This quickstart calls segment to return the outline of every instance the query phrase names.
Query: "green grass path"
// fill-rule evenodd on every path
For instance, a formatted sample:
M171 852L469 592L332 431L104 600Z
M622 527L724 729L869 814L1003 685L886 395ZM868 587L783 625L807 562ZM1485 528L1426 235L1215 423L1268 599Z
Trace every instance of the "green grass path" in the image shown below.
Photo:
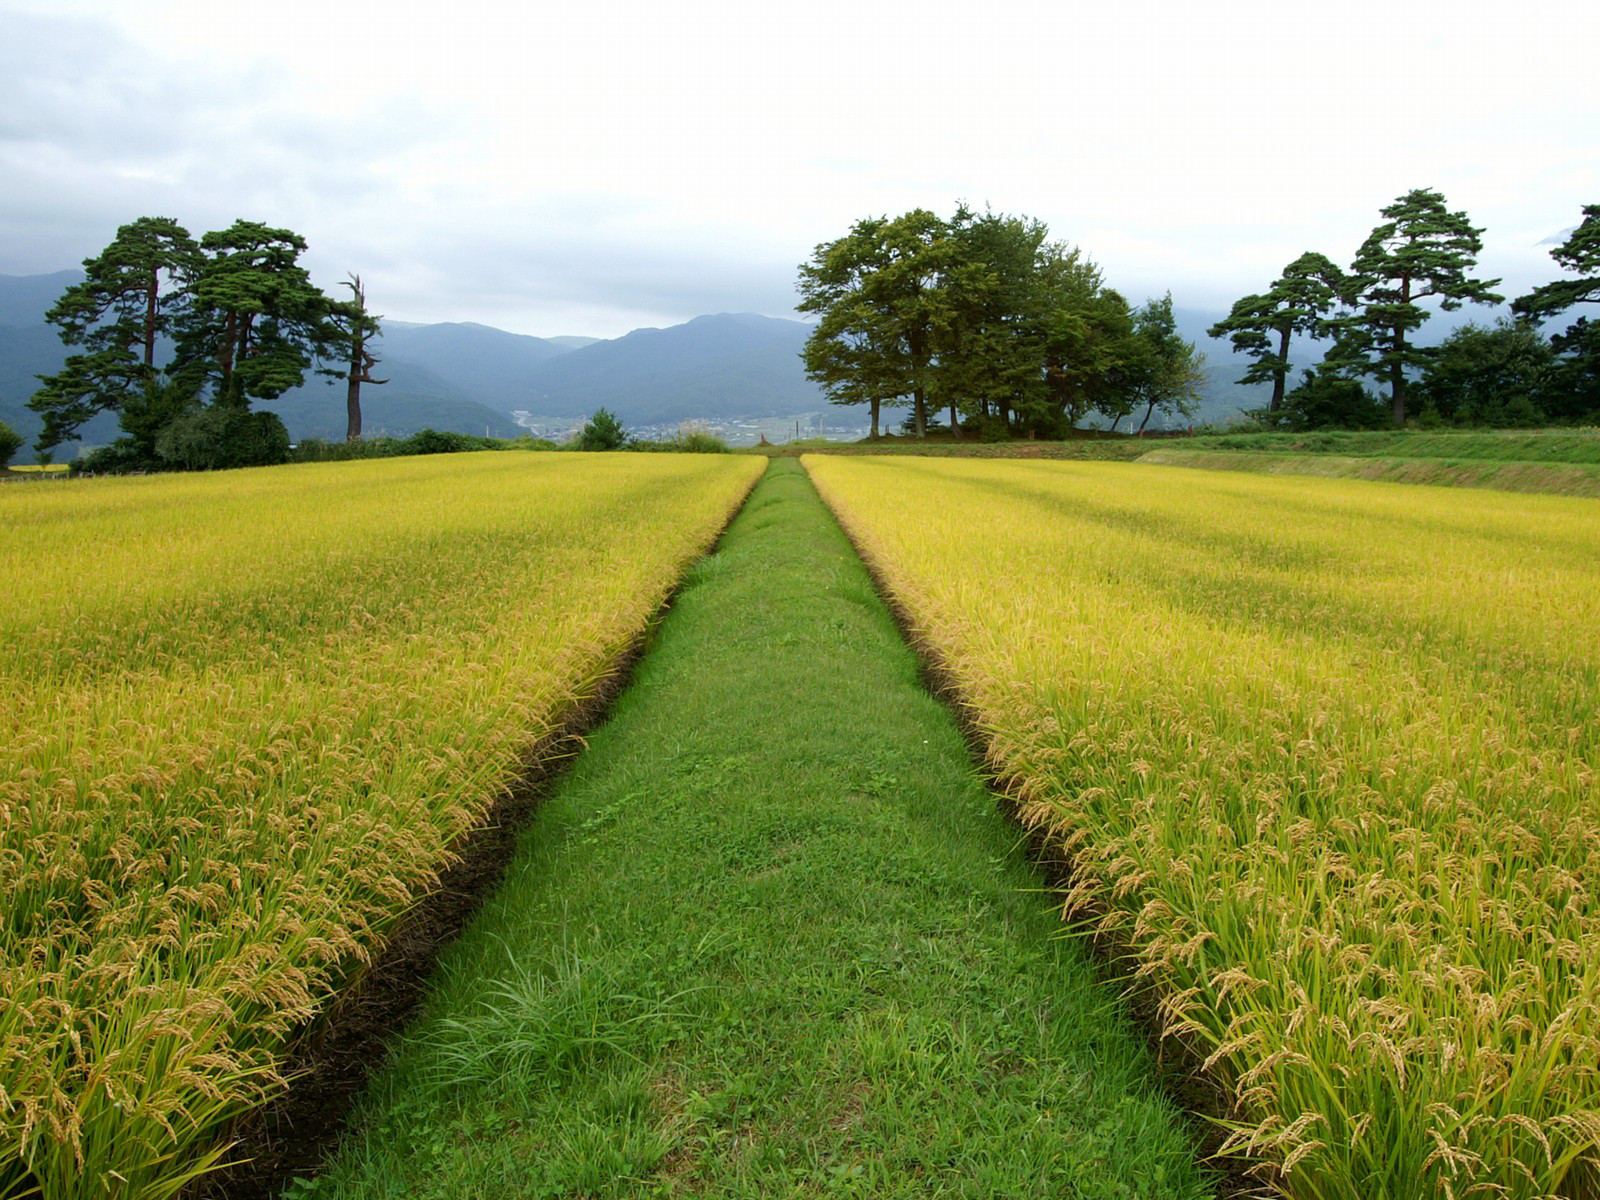
M503 886L443 961L430 1005L371 1088L336 1164L297 1195L352 1197L1061 1197L1182 1199L1210 1194L1183 1123L1153 1086L1154 1066L1107 984L1096 983L1080 946L1065 939L1011 828L977 778L950 714L920 686L915 661L797 462L776 461L714 555L698 564L613 714L531 825Z

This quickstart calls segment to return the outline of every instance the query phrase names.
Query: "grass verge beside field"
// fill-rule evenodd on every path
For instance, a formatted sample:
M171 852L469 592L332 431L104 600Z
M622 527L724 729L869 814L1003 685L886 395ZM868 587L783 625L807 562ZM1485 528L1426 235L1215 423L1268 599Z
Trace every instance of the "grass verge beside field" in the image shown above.
M340 1198L520 1196L1060 1196L1181 1200L1209 1194L1182 1121L1155 1088L1156 1065L1075 942L1058 939L1058 921L1008 823L974 772L953 718L920 684L915 660L798 464L777 461L713 555L696 565L612 716L535 819L499 893L441 962L435 998L373 1087L334 1166L290 1195Z
M1411 460L1418 459L1580 464L1600 465L1600 428L1549 428L1524 430L1449 429L1441 430L1329 430L1298 432L1252 431L1202 435L1177 441L1176 446L1270 454L1302 454Z
M1288 454L1193 448L1152 449L1137 460L1143 464L1286 475L1296 475L1454 487L1485 488L1504 491L1600 497L1600 465L1538 461L1506 461L1487 459L1395 458L1318 453Z

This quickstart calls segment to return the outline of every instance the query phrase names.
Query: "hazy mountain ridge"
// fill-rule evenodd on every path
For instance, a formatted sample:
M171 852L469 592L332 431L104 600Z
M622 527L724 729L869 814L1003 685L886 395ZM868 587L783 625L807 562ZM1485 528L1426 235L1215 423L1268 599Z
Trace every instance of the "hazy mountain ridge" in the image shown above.
M739 417L786 417L829 409L819 389L806 379L798 357L810 327L800 322L749 314L717 314L665 329L642 329L612 340L570 336L542 339L477 324L388 322L373 347L380 360L373 373L387 384L362 387L364 433L404 435L425 427L509 437L524 431L511 414L522 411L575 421L605 405L631 427ZM83 272L63 271L44 276L0 276L0 417L31 441L42 427L39 418L24 406L38 386L37 375L58 372L69 351L43 314ZM345 390L341 379L308 373L306 384L258 407L279 413L294 438L345 436ZM114 417L100 416L83 427L83 445L106 444L118 435Z
M535 397L524 408L547 416L581 416L605 405L628 423L656 425L698 419L775 416L817 411L827 406L820 389L805 377L799 355L811 328L801 322L748 314L715 314L664 329L639 329L615 340L599 342L540 365L529 378Z

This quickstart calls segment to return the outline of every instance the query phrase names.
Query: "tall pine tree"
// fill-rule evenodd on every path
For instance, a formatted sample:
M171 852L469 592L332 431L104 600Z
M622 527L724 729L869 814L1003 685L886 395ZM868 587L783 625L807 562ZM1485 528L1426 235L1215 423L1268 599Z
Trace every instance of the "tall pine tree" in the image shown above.
M98 256L84 260L85 280L69 287L45 315L67 345L85 348L69 357L58 374L40 377L42 386L27 403L45 421L38 445L43 449L76 437L78 428L101 411L121 411L128 402L156 387L161 370L157 362L159 340L173 333L187 306L188 288L201 263L200 249L184 228L168 217L143 217L119 228L115 238Z
M1496 304L1504 298L1490 290L1499 280L1480 281L1469 276L1481 248L1480 229L1473 228L1464 212L1448 212L1442 193L1415 188L1380 211L1385 221L1373 230L1355 257L1345 297L1357 311L1339 322L1347 346L1364 360L1363 372L1389 384L1392 424L1404 427L1408 373L1419 370L1430 356L1429 349L1415 345L1412 335L1432 314L1418 302L1437 298L1441 310L1456 310L1465 302Z
M1540 322L1560 315L1577 305L1600 303L1600 205L1587 205L1582 208L1583 218L1565 242L1550 253L1562 268L1579 276L1542 285L1512 303L1515 313ZM1581 316L1563 331L1552 338L1552 347L1560 358L1545 405L1548 415L1561 420L1600 420L1600 324Z
M1229 337L1233 351L1247 354L1255 360L1239 380L1241 384L1269 383L1273 386L1267 412L1276 413L1282 406L1289 369L1289 348L1294 333L1320 338L1328 334L1328 316L1335 307L1346 284L1342 271L1324 255L1309 251L1287 265L1266 294L1245 296L1235 303L1228 317L1207 330L1212 338Z
M178 334L178 369L197 393L208 386L214 403L248 408L253 399L271 399L302 383L313 360L342 357L344 337L331 321L332 305L297 261L307 242L294 232L240 219L226 230L206 234L200 243L205 256L191 289L192 303Z
M352 291L351 300L331 305L331 320L342 336L348 351L348 366L345 374L347 409L347 441L359 441L362 433L362 413L360 403L361 384L365 383L378 386L388 381L372 377L372 369L379 362L369 347L371 340L381 335L380 318L370 313L366 305L365 289L359 276L352 274L344 285Z

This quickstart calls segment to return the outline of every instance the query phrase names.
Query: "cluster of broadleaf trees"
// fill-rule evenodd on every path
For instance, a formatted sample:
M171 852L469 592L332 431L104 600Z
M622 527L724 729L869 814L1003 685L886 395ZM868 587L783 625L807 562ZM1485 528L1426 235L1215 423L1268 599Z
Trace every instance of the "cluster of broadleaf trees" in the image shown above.
M368 312L360 277L349 278L350 299L333 300L313 284L298 260L307 245L296 233L245 220L196 240L172 218L145 217L123 226L103 253L84 262L85 280L70 286L45 316L77 350L27 403L45 422L37 444L41 452L75 436L79 427L101 411L116 411L125 436L77 464L92 470L204 469L283 462L289 456L289 434L277 414L251 409L253 401L272 399L303 383L308 369L346 379L350 438L360 437L360 386L374 380L368 342L379 333L378 319Z
M973 211L962 203L948 221L922 208L894 218L872 217L856 222L845 236L819 246L799 270L800 310L819 315L803 353L806 370L836 404L869 404L873 437L879 436L882 406L910 403L909 430L922 437L947 409L950 429L999 440L1018 434L1058 436L1093 412L1105 415L1113 425L1143 409L1140 430L1155 411L1190 415L1203 379L1203 356L1176 332L1170 294L1134 310L1079 249L1048 238L1047 226L1033 218Z
M948 221L925 210L857 222L846 236L819 246L800 270L801 309L820 316L804 352L807 371L838 404L869 404L876 436L881 405L912 402L910 425L919 435L947 407L951 427L991 436L1060 436L1093 412L1117 423L1142 410L1141 430L1154 412L1191 415L1202 378L1200 353L1175 333L1170 296L1133 310L1079 250L1049 239L1045 225L1029 218L973 212L962 204ZM1287 428L1400 426L1412 415L1424 422L1522 426L1600 421L1600 334L1584 317L1547 341L1538 324L1580 304L1600 301L1600 206L1585 206L1582 222L1552 257L1579 278L1552 282L1513 302L1514 319L1459 329L1438 346L1418 345L1414 334L1431 315L1424 300L1451 311L1468 302L1499 304L1493 281L1472 278L1482 234L1436 192L1418 188L1387 206L1347 272L1315 252L1297 258L1265 294L1246 296L1209 332L1255 360L1240 382L1273 385L1261 423ZM1290 343L1296 333L1330 342L1323 360L1290 390ZM1370 378L1389 393L1382 398L1364 385Z

